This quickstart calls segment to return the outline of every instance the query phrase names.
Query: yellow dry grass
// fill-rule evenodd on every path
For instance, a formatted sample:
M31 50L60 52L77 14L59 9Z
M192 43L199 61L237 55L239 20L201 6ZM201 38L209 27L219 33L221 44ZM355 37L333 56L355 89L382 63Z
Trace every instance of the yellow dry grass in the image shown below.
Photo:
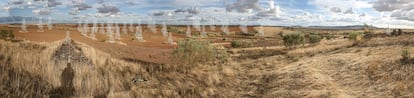
M74 97L89 97L105 95L112 98L127 97L173 97L208 97L212 96L221 97L226 97L237 96L237 92L234 91L236 84L233 80L236 80L235 72L231 69L222 65L206 65L189 68L180 68L180 65L145 65L145 66L113 58L108 54L95 49L85 44L77 42L83 53L93 64L93 66L84 65L75 63L72 64L75 74L73 81L75 90ZM63 70L67 65L64 63L53 64L53 54L64 41L59 41L51 43L42 43L25 41L12 43L13 42L0 41L0 54L11 58L10 65L15 69L27 71L27 73L37 76L47 84L41 86L48 86L47 93L38 95L48 96L61 85L60 81ZM10 95L16 95L20 93L26 94L23 92L16 92ZM13 78L11 77L5 76L1 78ZM22 81L31 81L27 79L22 79Z

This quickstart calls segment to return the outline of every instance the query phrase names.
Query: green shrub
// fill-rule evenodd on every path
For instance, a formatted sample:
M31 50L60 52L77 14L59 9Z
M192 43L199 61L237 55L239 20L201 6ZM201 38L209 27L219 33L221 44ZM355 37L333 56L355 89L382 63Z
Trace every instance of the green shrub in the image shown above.
M252 43L248 41L242 40L235 40L231 42L231 46L234 48L245 48L253 46L252 45Z
M309 35L309 42L312 43L319 43L321 41L322 37L320 35L312 34L313 35Z
M403 49L401 53L401 58L402 56L401 61L402 64L406 64L410 63L410 51L409 53L408 49Z
M284 44L286 47L290 47L296 45L302 44L303 46L304 42L304 35L300 33L293 33L289 34L283 35L283 38L282 38L284 42Z
M199 64L203 64L210 63L214 61L218 61L219 60L224 61L225 58L227 58L227 53L219 50L217 49L208 42L203 41L199 41L190 39L186 39L178 42L178 47L173 51L172 56L173 63L177 65L182 65L180 66L190 68Z
M0 39L7 40L13 40L15 37L13 33L13 31L9 30L10 31L5 30L1 30L0 33Z
M351 40L357 40L357 37L361 35L360 33L356 32L350 32L352 33L348 33L348 38Z

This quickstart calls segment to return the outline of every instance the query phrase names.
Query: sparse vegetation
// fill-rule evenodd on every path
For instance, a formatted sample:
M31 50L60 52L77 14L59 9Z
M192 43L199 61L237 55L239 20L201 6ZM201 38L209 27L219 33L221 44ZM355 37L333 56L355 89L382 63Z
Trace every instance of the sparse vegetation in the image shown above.
M0 30L0 39L7 40L13 40L15 37L13 33L13 31L9 30Z
M289 34L283 35L284 46L285 45L287 47L289 47L302 44L303 46L304 42L304 35L301 33L291 33Z
M235 40L231 42L231 46L234 48L244 48L251 47L252 46L252 42L244 40Z
M351 40L353 40L357 42L358 43L360 43L364 41L364 38L362 34L358 32L352 32L348 34L348 38Z
M178 47L175 49L172 55L172 59L176 65L180 65L183 67L191 67L195 66L199 64L204 64L215 61L216 60L221 60L225 57L226 53L221 52L218 50L208 42L204 41L199 41L190 39L186 39L186 40L181 41L178 43Z
M319 35L315 34L311 34L310 36L309 34L309 42L312 43L319 43L321 41L322 37Z
M402 50L401 55L402 59L401 57L401 63L404 64L408 64L412 61L410 61L411 56L410 58L410 53L407 48L406 48Z

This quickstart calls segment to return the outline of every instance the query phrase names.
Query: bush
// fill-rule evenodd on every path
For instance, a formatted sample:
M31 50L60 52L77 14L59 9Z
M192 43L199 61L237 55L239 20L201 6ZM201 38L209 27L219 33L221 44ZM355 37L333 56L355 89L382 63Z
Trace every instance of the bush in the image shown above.
M7 40L13 40L15 37L13 33L13 31L9 30L10 31L5 30L1 30L0 33L0 39Z
M409 53L408 49L403 49L401 53L402 59L401 57L401 62L402 64L406 64L410 63L410 51Z
M289 34L283 35L283 38L282 38L284 42L284 44L287 48L288 47L301 44L303 45L304 43L304 38L303 34L299 33L293 33Z
M231 46L234 48L245 48L253 46L252 45L252 43L248 41L240 40L235 40L231 42Z
M350 40L352 40L356 41L355 45L363 42L364 41L364 37L361 33L355 32L347 34L350 36L348 36Z
M178 42L178 47L173 51L172 56L173 63L177 65L181 65L184 67L190 67L190 68L198 64L204 64L219 60L224 61L225 58L227 58L227 53L219 50L217 49L208 42L202 41L198 41L190 39L186 39Z
M322 37L320 35L312 34L313 35L309 35L309 42L312 43L319 43L321 41Z

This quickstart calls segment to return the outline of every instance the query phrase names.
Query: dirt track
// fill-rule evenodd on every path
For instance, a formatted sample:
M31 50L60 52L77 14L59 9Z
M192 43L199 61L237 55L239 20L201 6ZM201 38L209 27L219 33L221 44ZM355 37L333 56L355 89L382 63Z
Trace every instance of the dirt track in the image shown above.
M409 89L413 82L408 70L413 71L413 67L409 67L402 69L389 69L388 67L400 66L398 62L400 56L400 51L394 51L402 49L402 46L398 45L389 46L382 44L385 46L367 47L356 47L340 46L343 48L328 50L331 48L320 49L324 53L319 53L315 55L307 55L296 57L291 57L284 55L279 55L255 59L247 59L240 62L232 62L231 66L235 69L239 70L238 78L242 80L239 88L244 97L269 97L298 98L304 97L311 98L320 97L347 98L365 97L372 98L388 98L398 96L413 97L413 89ZM389 71L381 71L379 66L389 66L385 69ZM305 51L314 47L312 47L299 49ZM383 77L380 79L372 79L377 76ZM376 40L368 42L376 42ZM409 50L413 50L413 48L409 48ZM375 75L371 73L375 71ZM297 50L290 50L293 52ZM294 54L298 56L300 54ZM326 47L330 46L322 46Z

